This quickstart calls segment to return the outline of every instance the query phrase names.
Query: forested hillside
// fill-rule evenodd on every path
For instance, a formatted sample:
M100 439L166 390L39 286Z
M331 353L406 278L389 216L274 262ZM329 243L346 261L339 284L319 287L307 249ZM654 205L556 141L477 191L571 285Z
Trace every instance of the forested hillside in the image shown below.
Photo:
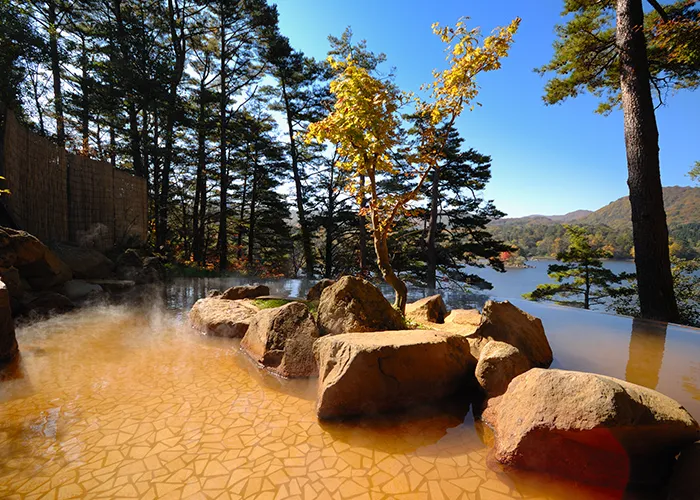
M578 211L562 216L532 216L495 221L489 225L495 237L517 246L524 257L553 257L569 244L565 236L564 224L573 223L587 227L593 235L594 242L608 247L615 257L620 259L633 257L630 205L628 197L623 197L594 212ZM692 258L700 255L700 188L672 186L664 188L664 199L671 240L671 250L674 255L684 258Z

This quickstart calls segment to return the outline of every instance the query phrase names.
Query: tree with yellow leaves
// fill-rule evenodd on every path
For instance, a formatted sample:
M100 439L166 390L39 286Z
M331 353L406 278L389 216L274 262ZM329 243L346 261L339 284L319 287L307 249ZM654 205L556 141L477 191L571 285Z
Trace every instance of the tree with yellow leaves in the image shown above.
M378 265L383 278L395 291L395 305L401 312L405 312L407 289L405 283L397 276L392 267L387 242L397 217L406 211L409 203L417 197L429 173L438 166L448 137L443 131L448 130L466 107L472 108L478 92L476 77L479 73L496 70L501 66L500 60L507 55L520 22L518 17L506 27L497 29L492 35L482 38L479 28L469 30L462 19L453 27L440 27L437 23L433 25L433 31L447 46L448 69L433 72L434 82L423 86L423 90L430 91L430 99L423 100L411 93L400 91L392 82L374 75L349 55L343 59L329 58L329 63L337 74L329 86L335 100L333 109L324 119L310 125L306 137L307 141L329 142L337 144L339 160L338 167L349 172L351 181L347 189L358 196L369 196L368 212ZM376 185L381 176L408 175L397 164L397 156L408 166L408 174L416 180L415 187L407 193L395 195L380 194ZM410 148L402 129L401 110L413 105L412 114L421 117L422 126L416 129L418 147ZM367 183L360 183L361 178L367 179Z

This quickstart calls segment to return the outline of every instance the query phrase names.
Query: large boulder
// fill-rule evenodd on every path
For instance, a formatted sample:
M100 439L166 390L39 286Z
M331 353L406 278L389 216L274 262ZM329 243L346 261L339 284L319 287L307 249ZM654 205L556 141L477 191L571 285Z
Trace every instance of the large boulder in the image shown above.
M298 302L293 302L280 307L261 310L252 319L249 327L241 343L241 348L258 363L279 375L288 378L294 378L315 376L318 372L313 352L313 345L318 336L318 330L307 306Z
M480 324L473 336L487 341L492 340L504 342L515 347L531 362L533 367L539 367L544 368L549 367L553 360L553 354L540 319L526 313L507 301L501 302L488 301L484 307Z
M444 323L445 319L448 314L446 306L440 294L436 294L406 305L406 317L411 319L420 323Z
M476 367L475 374L477 381L488 397L498 396L506 392L508 385L514 378L532 368L530 361L515 346L502 342L493 340L488 342L482 347Z
M69 266L73 273L74 278L79 279L106 279L110 277L115 265L112 261L99 251L93 249L66 244L53 244L52 249L58 256L63 261Z
M74 301L86 298L90 296L94 297L102 293L104 288L98 284L92 283L82 280L70 280L63 285L63 289L65 296Z
M64 283L72 278L72 270L39 240L27 232L3 227L0 231L0 268L17 268L21 276L34 290L45 290Z
M248 285L242 286L231 287L218 296L220 299L227 300L231 300L250 299L270 295L270 290L268 286L262 285Z
M400 411L418 405L430 404L452 395L465 388L473 374L476 361L471 355L468 340L465 336L425 330L406 330L400 331L365 333L353 333L322 337L314 345L314 352L319 368L319 379L317 413L322 420Z
M18 345L16 339L14 325L10 303L10 294L4 282L0 281L0 363L6 363L14 359L18 352Z
M445 324L466 325L478 327L481 322L481 313L476 309L454 309L449 312L445 319Z
M379 289L362 279L345 275L334 284L324 289L322 293L318 309L318 321L321 334L338 334L352 332L368 332L392 330L400 330L405 328L405 322L400 312L395 309L384 297Z
M244 301L236 301L224 300L216 298L204 298L197 301L193 306L189 314L189 320L192 327L204 334L213 336L233 338L242 338L247 332L251 319L259 311L254 305Z
M34 316L40 316L40 317L69 312L75 308L75 304L70 299L64 295L56 292L49 291L45 291L32 296L26 297L23 306L23 313Z
M311 288L308 292L306 298L309 301L315 301L320 300L321 295L324 289L335 284L336 281L331 279L323 279L311 287Z
M154 256L142 256L140 252L136 249L128 249L117 258L115 272L119 280L133 281L137 284L149 284L161 282L165 277L165 270L159 258Z
M544 472L557 476L602 487L623 490L628 484L657 483L664 480L677 453L700 438L700 428L690 414L676 401L653 390L613 378L595 374L534 368L515 378L503 396L492 399L483 415L485 420L495 431L494 457L500 463L513 468Z

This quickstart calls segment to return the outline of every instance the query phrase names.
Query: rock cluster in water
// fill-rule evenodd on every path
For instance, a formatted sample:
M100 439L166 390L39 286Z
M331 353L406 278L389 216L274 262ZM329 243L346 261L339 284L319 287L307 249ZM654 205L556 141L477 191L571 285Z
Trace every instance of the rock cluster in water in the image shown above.
M41 317L52 314L68 312L81 303L110 294L122 295L136 285L159 282L164 279L164 269L159 258L150 255L144 250L128 249L116 259L116 263L95 249L66 244L52 244L50 248L28 232L10 228L0 227L0 325L0 363L11 361L17 353L13 318L19 316Z
M268 295L270 291L259 288L232 289L197 302L190 313L190 322L200 331L215 335L242 337L241 348L261 366L282 377L319 376L317 414L320 419L356 418L401 411L453 397L468 398L494 432L494 458L507 468L541 472L600 487L622 490L630 484L657 484L667 479L682 449L670 491L686 492L688 472L698 460L697 441L700 437L699 425L679 403L653 390L601 375L548 369L554 358L541 321L507 302L487 302L481 314L475 310L447 310L439 294L408 305L406 316L421 328L408 330L404 319L373 285L363 279L345 276L337 281L325 280L312 287L306 301L295 301L278 308L258 310L251 298ZM309 310L312 304L318 306L316 319Z

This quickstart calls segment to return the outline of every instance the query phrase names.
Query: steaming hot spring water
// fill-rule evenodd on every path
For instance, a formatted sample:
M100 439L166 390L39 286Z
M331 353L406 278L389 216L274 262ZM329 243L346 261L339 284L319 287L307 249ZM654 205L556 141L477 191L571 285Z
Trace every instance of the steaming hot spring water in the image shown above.
M602 492L534 476L523 477L504 473L489 458L490 431L473 418L467 401L456 401L398 416L334 423L319 422L315 413L316 380L283 380L263 372L239 351L239 341L202 337L186 325L186 310L211 287L223 288L239 283L186 279L169 284L164 301L154 295L152 306L97 306L21 327L16 330L22 358L4 371L0 383L0 498L36 499L91 498L369 498L489 499L522 498L599 498ZM700 419L700 330L572 309L515 301L521 308L542 319L555 356L553 367L602 373L656 389L678 400L696 419ZM302 295L292 280L278 285L274 293ZM459 296L446 297L449 305L460 307Z

